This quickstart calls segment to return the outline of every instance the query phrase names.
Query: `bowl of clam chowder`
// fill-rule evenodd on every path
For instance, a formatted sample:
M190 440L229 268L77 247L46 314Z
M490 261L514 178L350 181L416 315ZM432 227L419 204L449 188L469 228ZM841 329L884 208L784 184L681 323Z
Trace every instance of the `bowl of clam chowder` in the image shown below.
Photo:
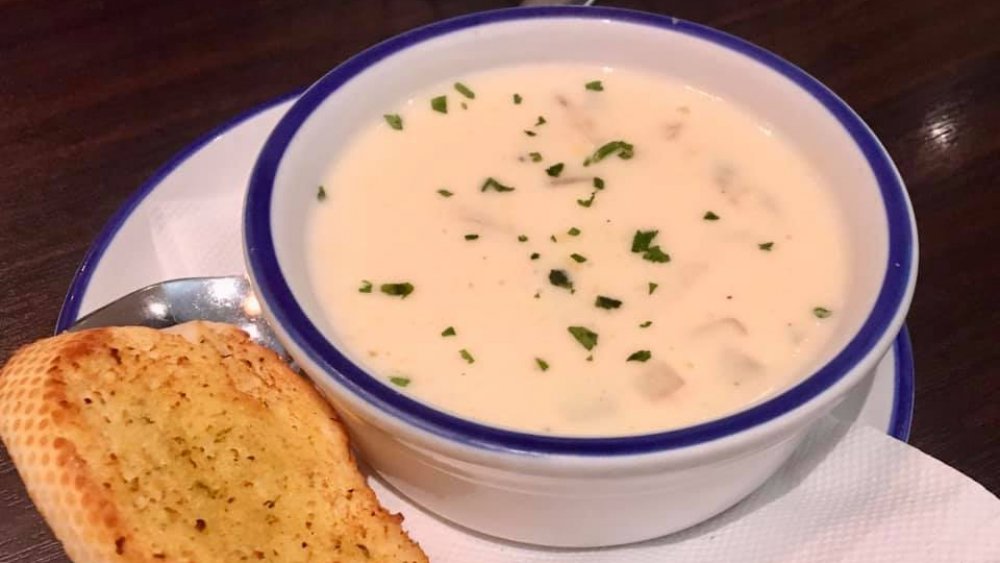
M902 181L883 147L859 117L827 88L790 63L740 39L696 24L637 12L600 8L523 8L469 15L414 30L374 46L335 68L304 93L272 132L255 165L245 206L244 240L248 269L267 316L293 357L342 415L362 456L383 478L428 510L473 530L520 542L582 548L639 541L687 528L730 507L758 487L789 457L813 424L852 390L884 355L901 326L913 292L917 257L915 222Z

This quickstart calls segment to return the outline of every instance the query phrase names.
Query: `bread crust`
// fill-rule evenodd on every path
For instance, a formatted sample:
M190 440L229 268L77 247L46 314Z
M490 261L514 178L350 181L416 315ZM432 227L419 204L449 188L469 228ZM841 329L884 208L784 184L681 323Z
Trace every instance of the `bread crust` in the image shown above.
M73 561L81 562L137 562L229 560L426 562L426 557L401 528L402 517L384 511L355 465L345 430L334 411L311 384L290 370L272 351L254 344L244 332L228 325L198 322L167 332L138 327L103 328L64 334L24 346L0 372L0 434L32 499ZM266 459L289 462L270 471L261 465ZM261 506L259 489L267 489L271 496ZM237 492L241 478L246 491ZM218 495L227 490L228 503ZM170 440L185 442L175 448ZM257 420L266 426L251 428Z

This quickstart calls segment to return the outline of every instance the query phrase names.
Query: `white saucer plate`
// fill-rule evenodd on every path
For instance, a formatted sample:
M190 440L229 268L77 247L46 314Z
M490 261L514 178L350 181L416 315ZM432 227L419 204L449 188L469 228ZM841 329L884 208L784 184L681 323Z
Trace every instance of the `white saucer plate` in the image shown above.
M237 117L191 144L156 171L109 221L85 257L72 282L58 319L56 331L66 330L79 317L131 291L165 279L245 273L240 235L243 195L257 154L274 125L291 105L298 93L278 99ZM628 547L590 552L571 551L561 552L512 544L480 536L437 519L418 508L373 476L370 483L386 507L405 515L407 529L435 561L459 561L473 553L480 561L620 561ZM909 338L905 328L865 384L859 386L833 413L839 418L868 424L904 441L908 438L913 407L914 373Z

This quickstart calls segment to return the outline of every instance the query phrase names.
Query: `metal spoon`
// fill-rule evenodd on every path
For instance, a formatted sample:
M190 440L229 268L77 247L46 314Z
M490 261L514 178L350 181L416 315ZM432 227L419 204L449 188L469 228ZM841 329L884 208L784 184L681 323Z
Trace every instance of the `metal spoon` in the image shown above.
M261 314L261 307L247 279L243 276L224 276L177 279L156 283L128 294L90 313L76 321L69 331L77 331L92 328L111 326L145 326L153 328L164 328L189 321L200 320L228 323L237 326L248 333L254 341L275 351L286 361L292 361Z

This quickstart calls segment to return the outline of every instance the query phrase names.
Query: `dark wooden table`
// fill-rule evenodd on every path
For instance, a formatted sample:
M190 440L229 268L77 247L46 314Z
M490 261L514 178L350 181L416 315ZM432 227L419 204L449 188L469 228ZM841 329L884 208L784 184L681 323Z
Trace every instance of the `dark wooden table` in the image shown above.
M208 129L242 111L306 85L360 49L399 32L445 17L515 4L504 0L363 0L354 2L287 0L151 1L141 0L0 0L0 362L21 345L51 333L66 289L87 247L112 213L157 166ZM1000 248L994 236L1000 236L1000 4L995 0L838 0L676 0L605 2L677 16L729 31L782 55L826 83L860 113L886 145L908 185L920 228L921 258L918 289L909 320L918 374L912 444L973 477L994 493L1000 492ZM0 561L64 561L65 556L30 502L4 450L0 446Z

